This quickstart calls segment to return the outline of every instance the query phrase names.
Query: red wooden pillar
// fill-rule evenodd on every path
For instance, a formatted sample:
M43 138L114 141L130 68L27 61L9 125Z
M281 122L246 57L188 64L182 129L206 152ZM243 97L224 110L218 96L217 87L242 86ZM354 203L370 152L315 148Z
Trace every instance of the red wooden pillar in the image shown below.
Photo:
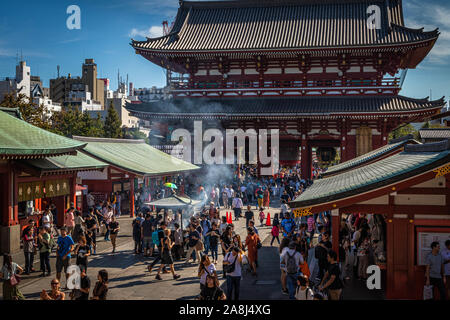
M76 209L76 185L77 185L76 181L77 176L78 175L74 174L71 180L72 180L70 194L70 200L73 204Z
M308 145L308 142L307 137L304 133L302 136L301 149L301 175L303 179L309 179L311 176L311 158L310 149Z
M130 184L130 217L134 217L135 211L134 207L135 203L135 194L134 183L135 177L134 175L130 175L130 180L129 178Z
M338 255L338 261L340 260L339 253L339 245L340 241L339 237L340 225L340 213L339 209L335 209L331 211L332 219L331 223L332 227L332 233L331 231L332 241L332 250L336 252Z

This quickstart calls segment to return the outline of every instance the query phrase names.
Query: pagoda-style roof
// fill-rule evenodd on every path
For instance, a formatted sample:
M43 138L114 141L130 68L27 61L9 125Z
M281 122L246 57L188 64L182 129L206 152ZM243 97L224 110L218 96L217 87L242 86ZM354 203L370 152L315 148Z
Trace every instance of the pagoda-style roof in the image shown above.
M421 29L411 29L404 26L401 0L268 0L238 0L234 1L182 1L171 32L165 36L157 38L149 38L145 41L132 41L131 45L139 52L146 52L153 55L166 54L176 55L190 53L201 55L210 53L241 52L259 53L280 51L284 54L290 50L303 50L359 48L366 50L370 47L390 48L396 52L399 45L411 45L433 41L430 49L439 35L438 29L426 33ZM369 15L367 12L370 5L377 5L381 10L381 29L369 29L367 23ZM425 57L429 50L424 51L421 60Z
M5 159L34 159L67 154L76 154L76 151L82 149L86 144L50 132L32 125L24 121L21 117L18 109L13 109L2 111L0 109L0 158Z
M445 175L450 164L450 140L437 143L427 144L406 145L404 152L399 153L373 163L371 163L337 175L322 179L316 180L312 186L307 189L294 201L289 204L293 208L305 209L310 213L314 213L318 210L324 211L343 206L343 202L356 197L388 187L404 181L413 180L418 181L417 177L431 172L435 176ZM389 188L390 192L396 191L395 187Z
M73 137L76 140L88 143L83 152L115 167L139 176L160 176L173 174L200 169L199 167L174 157L156 149L147 144L142 140L111 139L84 137Z
M425 129L420 129L419 131L419 135L421 139L434 139L432 140L441 139L450 139L450 128L429 128Z
M126 108L132 115L142 118L170 118L203 119L207 118L228 119L258 118L263 119L286 119L323 116L331 118L336 117L346 117L370 115L398 116L402 114L424 113L432 115L440 111L445 104L444 98L433 101L427 99L414 99L401 96L373 96L363 97L359 96L351 97L321 97L295 97L271 98L267 97L249 98L224 98L220 99L182 98L138 104L127 104Z
M77 155L68 155L39 159L25 160L21 160L17 163L22 164L34 170L38 171L38 176L53 174L81 171L90 171L101 170L109 166L107 163L100 161L81 152L77 152Z
M389 156L395 153L401 152L405 145L410 144L420 144L420 142L414 140L412 134L402 138L389 141L388 145L384 146L360 156L348 161L339 164L328 168L328 170L322 174L322 177L327 177L335 175L367 164Z

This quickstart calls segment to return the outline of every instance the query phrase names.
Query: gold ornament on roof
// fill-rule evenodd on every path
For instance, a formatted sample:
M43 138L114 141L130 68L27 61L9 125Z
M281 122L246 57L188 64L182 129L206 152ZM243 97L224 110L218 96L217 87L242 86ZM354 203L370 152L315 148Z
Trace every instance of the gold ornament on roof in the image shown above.
M436 173L436 177L434 178L438 178L444 176L445 176L450 173L450 164L447 164L446 166L439 168L435 170L432 171Z
M301 209L295 210L293 211L296 218L302 217L304 216L308 216L313 214L312 212L312 208L303 208L305 209Z

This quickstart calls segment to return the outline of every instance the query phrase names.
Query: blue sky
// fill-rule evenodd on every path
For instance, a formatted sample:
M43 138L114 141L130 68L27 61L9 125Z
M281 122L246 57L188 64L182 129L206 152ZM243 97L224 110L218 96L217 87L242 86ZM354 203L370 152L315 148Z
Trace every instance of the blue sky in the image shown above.
M45 86L49 86L49 79L56 76L56 66L60 65L63 76L69 73L75 76L81 75L81 65L85 58L94 58L98 65L99 77L110 77L112 90L117 88L117 72L119 68L124 78L129 74L129 80L139 87L162 86L166 83L163 70L136 54L129 44L131 38L141 39L145 36L158 36L162 34L162 20L173 21L178 7L178 0L75 0L69 1L61 0L55 1L45 0L39 1L23 0L21 1L2 1L0 16L0 77L13 76L15 72L16 54L22 52L24 58L32 69L32 74L41 76ZM432 99L450 95L450 0L404 0L406 25L413 28L424 27L426 31L439 27L442 34L431 54L426 59L417 69L409 71L401 94L418 98L429 96L432 88ZM66 8L74 3L81 8L81 30L68 30L66 26L67 15Z

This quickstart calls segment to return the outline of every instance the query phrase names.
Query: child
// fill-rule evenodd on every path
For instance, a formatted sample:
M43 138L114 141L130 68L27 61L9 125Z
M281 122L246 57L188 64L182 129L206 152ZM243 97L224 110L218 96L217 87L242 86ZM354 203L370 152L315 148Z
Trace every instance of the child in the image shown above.
M303 276L298 276L297 280L297 284L298 286L296 290L296 295L295 293L296 300L316 300L313 298L315 298L314 294L312 290L309 286L309 281L307 277Z
M262 207L260 210L259 216L261 225L261 228L264 224L265 216L265 214Z
M277 239L278 243L279 244L280 244L279 235L279 228L278 224L276 225L274 225L271 232L272 236L271 245L272 246L275 239Z

